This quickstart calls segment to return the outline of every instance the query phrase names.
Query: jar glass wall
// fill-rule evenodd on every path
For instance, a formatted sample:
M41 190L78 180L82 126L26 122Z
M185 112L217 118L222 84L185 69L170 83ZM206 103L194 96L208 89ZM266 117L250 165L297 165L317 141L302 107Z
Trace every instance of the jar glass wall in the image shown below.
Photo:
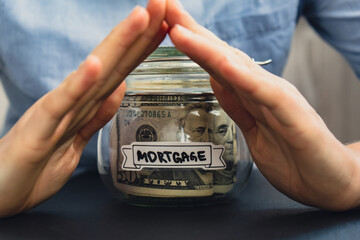
M131 204L151 206L191 206L206 205L223 202L231 199L245 184L250 174L252 167L252 162L244 139L238 128L222 109L218 103L210 87L208 74L196 64L174 48L169 47L158 49L126 78L127 90L120 108L112 120L100 131L98 143L98 166L99 172L105 184L115 197Z

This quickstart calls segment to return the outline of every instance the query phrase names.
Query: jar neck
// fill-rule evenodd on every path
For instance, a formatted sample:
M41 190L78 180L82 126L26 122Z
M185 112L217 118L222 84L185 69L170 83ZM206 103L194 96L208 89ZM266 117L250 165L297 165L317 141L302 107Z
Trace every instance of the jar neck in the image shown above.
M194 94L213 93L209 81L209 74L194 62L175 48L173 47L160 47L142 63L126 78L127 88L127 94L174 94L189 93Z
M123 103L137 102L143 104L159 104L160 102L165 103L170 103L176 105L182 105L188 103L201 102L205 102L209 103L218 104L216 97L213 93L204 93L198 94L194 93L190 94L182 93L162 93L158 94L154 93L145 93L128 92L123 99Z

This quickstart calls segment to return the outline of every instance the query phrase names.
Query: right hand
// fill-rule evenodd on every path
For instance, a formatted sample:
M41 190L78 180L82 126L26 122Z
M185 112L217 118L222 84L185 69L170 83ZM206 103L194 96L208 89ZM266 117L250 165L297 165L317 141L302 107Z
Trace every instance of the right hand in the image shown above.
M45 95L32 106L0 141L0 217L7 217L28 210L52 196L66 183L78 164L83 149L92 136L111 119L116 112L124 95L125 89L124 78L153 51L162 41L168 30L168 25L164 22L166 6L166 0L150 0L146 9L137 6L126 19L117 25L101 44L94 49L89 57L54 90Z
M247 142L253 158L259 169L270 182L280 191L292 198L302 203L313 206L333 210L344 210L360 206L360 153L358 144L350 146L343 146L328 129L320 117L294 86L284 79L274 75L255 64L251 58L239 50L229 46L195 21L182 7L176 0L168 0L166 20L171 28L170 36L176 47L205 69L211 75L210 82L217 98L222 107L241 129Z

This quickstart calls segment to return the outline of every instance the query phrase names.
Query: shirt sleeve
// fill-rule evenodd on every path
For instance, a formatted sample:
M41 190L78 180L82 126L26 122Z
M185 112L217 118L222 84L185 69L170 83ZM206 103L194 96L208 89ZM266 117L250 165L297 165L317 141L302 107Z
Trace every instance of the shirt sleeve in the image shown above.
M350 64L360 80L360 0L304 0L303 4L302 13L309 23L322 38L340 52Z

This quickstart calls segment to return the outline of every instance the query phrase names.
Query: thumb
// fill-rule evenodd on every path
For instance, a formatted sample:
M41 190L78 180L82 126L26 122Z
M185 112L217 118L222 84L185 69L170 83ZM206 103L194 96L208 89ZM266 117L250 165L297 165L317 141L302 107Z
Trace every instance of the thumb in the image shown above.
M92 119L83 128L78 131L79 136L87 143L93 135L110 121L115 114L119 108L124 97L126 89L126 84L124 80L119 87L103 102L98 110Z

